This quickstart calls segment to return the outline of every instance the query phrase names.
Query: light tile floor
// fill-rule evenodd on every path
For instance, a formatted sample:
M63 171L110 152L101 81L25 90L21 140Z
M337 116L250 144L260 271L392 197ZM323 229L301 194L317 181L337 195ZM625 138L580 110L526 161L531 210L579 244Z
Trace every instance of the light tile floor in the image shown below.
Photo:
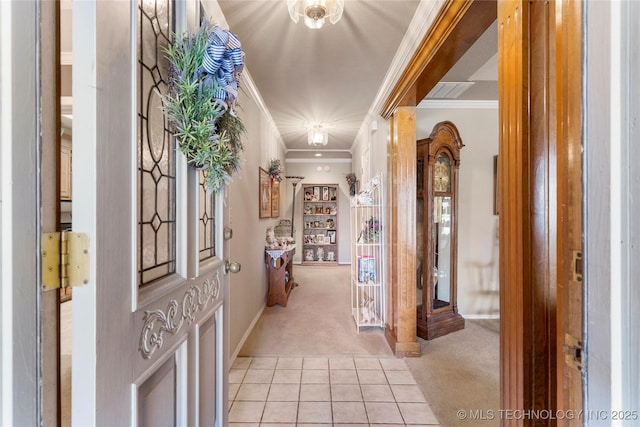
M280 427L375 426L386 427L407 426L414 427L439 425L430 407L403 360L394 358L338 357L239 357L235 362L229 374L229 421L231 427Z

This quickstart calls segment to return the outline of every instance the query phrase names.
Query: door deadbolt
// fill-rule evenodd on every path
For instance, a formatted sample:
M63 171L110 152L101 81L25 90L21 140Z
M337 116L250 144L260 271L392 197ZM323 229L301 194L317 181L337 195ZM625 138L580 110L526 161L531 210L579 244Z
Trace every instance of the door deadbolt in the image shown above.
M230 240L233 236L233 231L230 227L226 227L224 228L224 232L223 234L224 240Z

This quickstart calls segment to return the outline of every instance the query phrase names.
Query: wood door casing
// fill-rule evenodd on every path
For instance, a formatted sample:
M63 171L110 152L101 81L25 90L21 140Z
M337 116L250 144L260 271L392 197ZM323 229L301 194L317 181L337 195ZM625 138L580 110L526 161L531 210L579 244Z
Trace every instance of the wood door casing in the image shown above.
M429 30L382 107L381 116L390 120L391 136L388 163L390 192L388 222L390 229L388 237L392 249L388 251L389 259L390 287L388 293L386 338L396 355L415 356L420 355L420 347L416 339L416 262L415 247L416 153L416 101L421 100L496 19L496 1L474 0L468 1L446 0Z
M563 23L557 27L556 59L556 86L560 95L556 104L557 124L557 191L558 195L557 254L559 262L557 268L557 328L560 333L556 335L558 377L556 386L558 407L569 410L581 410L584 406L582 392L582 372L567 365L565 361L567 354L564 347L566 333L584 342L583 332L583 286L582 271L576 271L575 257L582 257L584 244L583 239L582 144L583 139L582 134L583 114L582 107L582 80L575 77L578 70L582 69L582 50L577 48L582 43L582 2L563 1L557 3L555 11L556 15L554 22ZM558 425L577 426L582 425L582 421L578 419L564 419L558 421Z
M548 411L582 409L580 372L569 374L564 362L563 347L565 333L570 326L581 340L581 288L571 285L570 271L573 250L580 250L581 210L580 177L580 80L574 77L580 69L580 6L561 2L504 1L499 3L498 14L499 40L500 174L501 344L501 408ZM549 425L556 420L506 418L502 420L503 425ZM571 420L560 419L558 425L570 424Z
M566 369L563 364L562 343L565 331L581 324L581 290L579 286L565 285L574 265L568 247L580 249L578 236L582 226L576 219L582 215L579 187L581 172L579 147L581 119L580 87L581 35L580 31L581 3L566 1L537 2L519 1L498 1L498 42L500 125L499 185L500 189L501 382L501 409L579 409L583 404L577 400L581 381L572 374L570 381L565 381ZM416 184L404 176L403 165L414 152L402 153L396 147L410 131L404 128L415 124L409 120L401 120L404 109L410 109L450 67L457 59L458 48L464 47L491 16L490 9L496 10L493 2L452 2L444 3L439 16L383 107L381 115L391 120L390 180L392 188L403 182L408 190L392 196L390 214L392 252L389 326L398 334L408 328L402 317L399 304L406 295L406 282L412 283L413 278L404 276L411 257L401 246L402 227L398 219L403 212L406 197L416 197L412 190ZM558 421L508 418L502 417L502 425L547 425ZM468 38L464 41L450 37L463 22Z

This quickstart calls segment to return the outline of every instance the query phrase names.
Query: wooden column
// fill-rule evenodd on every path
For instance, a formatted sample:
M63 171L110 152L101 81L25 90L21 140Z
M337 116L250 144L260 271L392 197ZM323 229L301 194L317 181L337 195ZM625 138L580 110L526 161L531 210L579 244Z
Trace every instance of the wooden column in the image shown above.
M527 148L529 127L527 103L528 99L528 83L526 78L528 66L528 41L526 37L529 14L527 1L510 1L498 2L498 30L499 127L499 177L500 199L499 204L500 250L500 299L501 329L500 333L501 401L500 408L505 409L531 409L530 368L529 326L531 309L525 300L531 287L530 261L529 176L529 168ZM523 425L523 420L501 419L501 425Z
M420 347L416 337L416 216L416 114L415 107L399 107L394 111L391 123L391 136L390 165L391 172L390 223L390 281L391 285L388 297L388 320L386 330L387 340L397 356L420 356Z

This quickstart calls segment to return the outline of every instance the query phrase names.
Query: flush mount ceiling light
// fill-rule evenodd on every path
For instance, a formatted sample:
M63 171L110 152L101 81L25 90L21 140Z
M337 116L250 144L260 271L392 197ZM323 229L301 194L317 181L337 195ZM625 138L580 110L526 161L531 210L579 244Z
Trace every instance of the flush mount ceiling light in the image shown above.
M315 125L309 129L308 134L308 144L314 147L323 146L327 145L328 141L328 132L324 129L323 129L322 125Z
M287 0L288 11L292 20L297 23L302 16L306 25L312 29L320 29L324 24L327 17L333 25L340 20L342 16L344 8L344 0Z

